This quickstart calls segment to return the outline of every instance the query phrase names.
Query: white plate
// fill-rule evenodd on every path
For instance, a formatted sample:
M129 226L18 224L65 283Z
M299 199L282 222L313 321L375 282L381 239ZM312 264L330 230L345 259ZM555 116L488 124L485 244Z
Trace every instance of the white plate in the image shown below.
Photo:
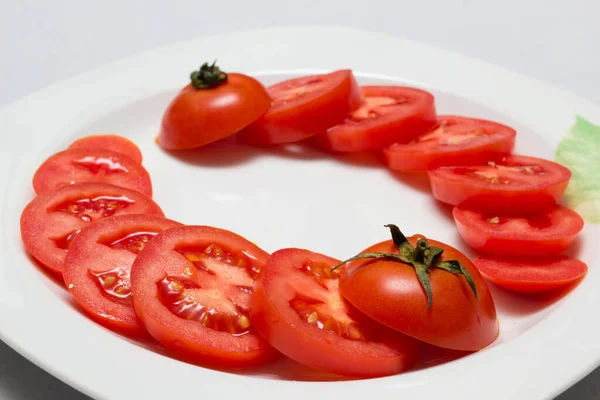
M246 375L224 373L179 362L127 341L88 320L71 302L68 293L34 266L21 246L18 221L21 210L33 195L29 179L41 161L79 136L100 132L115 132L132 138L141 148L155 187L155 198L169 217L191 224L207 224L231 229L257 242L268 251L290 246L309 248L344 259L373 242L386 239L383 223L396 222L409 234L420 232L465 250L444 207L436 205L422 180L393 175L370 158L344 157L333 158L310 152L259 151L222 145L199 151L192 157L173 157L159 150L153 141L164 108L192 70L202 62L216 57L224 68L254 74L268 84L292 75L352 67L361 83L407 83L433 91L440 112L486 117L513 125L519 130L517 152L552 158L558 142L574 123L576 114L600 122L600 108L586 101L520 75L463 56L387 36L341 28L281 28L213 36L153 50L47 88L9 106L0 115L4 138L0 160L2 174L2 264L0 268L0 338L33 362L92 397L116 399L242 396L247 399L281 398L400 399L446 398L527 399L550 398L567 388L600 363L600 324L596 316L600 278L598 259L598 226L588 223L577 247L578 255L591 266L587 279L562 299L518 297L494 287L502 334L491 348L453 362L392 377L360 381L330 382L302 382L271 378L277 369L269 368Z

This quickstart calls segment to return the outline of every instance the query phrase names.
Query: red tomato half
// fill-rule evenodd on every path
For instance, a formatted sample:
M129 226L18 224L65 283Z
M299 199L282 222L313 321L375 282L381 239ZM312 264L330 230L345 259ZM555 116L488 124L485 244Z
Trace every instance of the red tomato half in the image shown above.
M472 206L498 213L527 212L535 213L550 207L558 201L564 192L571 176L570 170L563 166L554 162L533 157L510 155L497 162L490 162L485 165L476 166L442 167L428 172L434 197L438 200L453 205L458 205L468 200Z
M288 80L269 87L268 92L273 99L270 110L262 117L239 133L238 138L242 142L258 145L265 145L289 143L299 141L315 135L323 133L329 128L342 122L360 103L360 90L351 70L341 70L327 74L309 76Z
M484 164L490 161L496 161L512 152L515 143L516 131L508 126L491 121L455 116L438 116L439 123L437 127L430 132L417 138L413 142L405 144L395 144L385 149L384 153L387 165L390 169L404 171L424 171L443 166L456 166Z
M244 238L231 232L217 228L201 226L187 226L168 230L157 235L138 256L131 269L131 288L135 310L148 332L166 347L185 359L204 365L223 367L238 367L261 364L274 358L278 353L255 332L248 315L254 281L266 263L268 254Z
M440 260L458 260L471 275L476 286L479 299L476 299L465 278L434 267L430 268L429 274L432 293L432 307L427 308L426 294L418 279L413 266L394 261L366 259L349 262L343 269L340 287L342 295L363 313L377 321L398 331L436 346L458 350L477 351L492 343L500 333L494 303L486 283L470 260L459 251L443 243L428 239L430 246L437 246L445 249ZM399 254L392 240L373 245L361 253L380 252ZM422 235L407 238L413 246Z
M107 134L103 135L92 135L80 138L73 142L68 148L84 148L109 150L124 154L138 163L142 164L142 153L135 143L124 137L112 134Z
M114 215L129 214L147 214L163 216L161 208L148 197L136 191L102 183L87 183L64 186L44 192L32 200L25 208L21 216L20 224L22 239L28 252L39 261L53 271L61 273L65 256L75 236L84 228L94 221Z
M157 215L129 214L106 218L89 225L79 233L73 241L63 264L63 276L66 286L79 304L93 319L110 328L129 335L140 335L146 332L135 314L132 303L130 285L130 269L137 255L156 234L170 228L182 225Z
M271 256L254 292L251 318L257 329L275 348L296 361L316 369L349 376L370 377L394 374L404 371L415 363L420 347L419 342L374 323L360 313L340 296L338 272L329 270L339 261L323 255L300 249L284 249L276 252Z
M546 255L559 253L570 246L584 226L584 221L576 212L565 207L557 205L540 213L526 216L510 216L484 212L460 206L454 208L453 213L457 228L464 241L473 248L484 253L500 255Z
M71 184L91 182L106 183L138 191L147 195L152 196L152 186L149 174L140 164L123 154L108 150L83 148L75 148L66 150L55 154L46 160L37 170L33 179L33 185L36 193L40 194L48 190Z
M475 265L486 279L493 283L512 291L523 293L539 293L555 289L572 283L583 277L587 272L588 266L580 260L560 255L538 259L526 259L516 260L486 257L479 257L474 260Z
M327 132L314 138L315 142L322 148L338 152L355 152L379 149L394 143L407 143L430 130L437 122L433 96L428 92L413 88L397 86L366 86L361 88L361 102L359 107L348 115L346 120L341 124L329 128Z

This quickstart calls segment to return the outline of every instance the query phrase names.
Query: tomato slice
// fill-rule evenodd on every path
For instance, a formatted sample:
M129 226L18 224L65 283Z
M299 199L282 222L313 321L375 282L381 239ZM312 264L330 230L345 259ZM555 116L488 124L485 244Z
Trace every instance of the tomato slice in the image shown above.
M439 123L432 131L415 139L413 142L404 144L394 144L383 151L387 164L390 169L402 171L423 171L444 166L459 166L484 164L490 161L497 161L512 152L515 143L516 131L508 126L485 120L455 116L438 116Z
M487 280L497 285L512 291L522 293L539 293L559 288L575 282L585 276L588 268L585 263L577 259L559 255L537 259L508 259L488 257L477 257L474 261L477 268Z
M223 367L237 367L261 364L274 358L278 353L255 332L248 316L254 281L266 263L268 254L242 237L226 230L203 226L186 226L165 231L157 235L138 256L131 269L131 288L135 310L148 332L166 347L182 358L204 365Z
M314 137L314 141L318 146L331 151L342 152L355 152L379 149L394 143L406 143L427 132L436 124L437 120L433 96L428 92L413 88L397 86L363 86L361 90L361 102L358 108L350 113L344 122L328 129L326 133Z
M269 258L266 268L257 285L252 301L251 319L259 332L277 349L292 359L316 369L349 376L370 377L399 373L411 367L416 361L420 347L418 342L368 320L342 298L339 292L338 271L329 272L339 261L307 250L285 249L276 252Z
M464 241L473 248L484 253L500 255L546 255L559 253L568 248L574 241L584 226L584 221L574 210L558 205L537 214L521 216L502 215L497 213L483 212L476 209L460 206L454 207L453 214L459 232Z
M54 272L61 273L65 256L74 239L80 231L94 221L115 215L128 214L147 214L164 216L159 206L148 197L137 191L102 183L86 183L69 185L46 191L31 201L25 208L21 216L20 224L22 239L28 252L41 263Z
M140 164L123 154L108 150L83 148L76 148L59 152L47 159L38 169L33 178L33 187L37 194L62 186L78 183L94 182L110 184L138 191L147 195L152 196L152 186L149 174Z
M551 161L534 157L510 155L497 162L491 161L485 165L473 166L442 167L428 172L434 197L438 200L453 205L458 205L468 200L471 206L497 213L526 212L536 213L542 209L551 207L558 201L566 189L571 173L566 167Z
M342 122L360 103L360 90L351 70L340 70L328 74L309 76L284 81L272 86L267 89L273 100L269 111L262 117L238 133L238 140L242 142L257 145L267 145L289 143L299 141L315 135L323 133L329 128Z
M145 330L135 314L132 303L130 285L130 269L137 255L156 234L165 230L182 225L157 215L131 214L116 216L100 220L84 228L74 239L63 264L63 276L66 286L80 306L95 320L116 331L130 335L143 335Z
M105 134L103 135L90 135L76 140L68 147L71 148L102 149L114 151L126 155L136 162L140 164L142 163L142 153L135 143L124 137L112 134Z

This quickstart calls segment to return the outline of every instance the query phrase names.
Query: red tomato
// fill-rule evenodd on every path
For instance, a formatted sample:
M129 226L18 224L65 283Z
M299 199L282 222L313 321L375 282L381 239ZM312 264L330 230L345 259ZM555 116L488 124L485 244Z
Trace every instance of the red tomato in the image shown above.
M130 269L137 255L156 234L165 230L182 225L157 215L131 214L111 217L90 224L75 237L65 259L63 266L63 276L66 286L79 304L93 319L110 328L129 335L140 335L146 333L135 314L132 303L130 285Z
M68 148L78 148L101 149L114 151L126 155L136 162L142 164L142 153L135 143L124 137L112 134L106 134L104 135L92 135L80 138L73 142Z
M385 149L384 153L387 165L390 169L404 171L423 171L443 166L459 166L484 164L491 160L495 162L513 151L515 141L516 131L508 126L491 121L455 116L438 116L439 124L430 132L417 138L413 142L405 144L395 144Z
M564 207L557 205L540 213L526 216L511 216L479 211L475 209L459 206L454 208L453 213L457 228L464 241L473 248L484 253L502 255L546 255L559 253L569 247L583 228L585 222L576 212Z
M457 250L443 243L428 239L429 245L441 247L444 251L440 260L458 260L470 274L477 290L478 299L476 299L464 276L454 274L435 267L430 268L429 276L432 294L430 309L427 304L427 297L413 266L395 261L375 259L363 259L350 262L343 269L340 287L342 295L359 310L375 320L400 332L436 346L458 350L477 351L492 343L500 333L494 303L486 283L470 260ZM398 254L398 249L391 240L375 244L361 253L380 252ZM414 247L421 235L407 238Z
M250 300L256 278L265 265L268 254L244 238L226 230L203 226L187 226L168 230L157 235L138 256L131 269L131 288L135 310L148 332L166 347L185 359L204 365L223 367L238 367L261 364L274 358L278 353L255 332L248 315Z
M526 259L516 260L487 257L478 257L473 261L486 280L512 291L522 293L539 293L555 289L572 283L583 277L587 272L588 266L580 260L560 255L537 259Z
M47 191L32 200L25 208L21 216L20 224L22 239L27 250L41 263L54 272L61 273L65 256L75 236L84 228L94 221L114 215L129 214L140 214L163 215L161 208L148 197L137 191L102 183L86 183L65 186Z
M437 122L433 96L428 92L413 88L397 86L366 86L360 88L361 96L360 106L349 114L344 122L327 129L327 132L314 138L315 143L322 148L338 152L355 152L379 149L394 143L407 143L430 130Z
M233 73L227 75L213 65L204 64L200 69L192 74L192 83L183 88L167 108L163 117L161 130L157 140L159 145L166 149L188 149L202 146L233 134L250 124L266 113L270 106L271 100L265 88L255 79L246 75Z
M419 342L370 321L362 315L340 296L338 272L329 270L339 261L323 255L300 249L285 249L275 252L269 259L264 272L258 282L252 300L251 319L257 330L277 349L292 359L316 369L349 376L372 377L399 373L411 367L416 361L420 347Z
M550 207L558 201L566 189L571 173L567 168L554 162L533 157L512 155L506 157L499 161L477 166L443 167L428 172L430 179L434 197L438 200L453 205L457 205L467 200L476 207L498 213L527 212L535 213L542 209Z
M138 191L147 195L152 196L152 186L149 174L140 164L123 154L108 150L81 148L69 149L55 154L46 160L38 169L33 178L33 185L36 193L40 194L46 191L62 186L78 183L94 182L110 184Z
M273 99L270 110L261 118L243 130L238 135L238 139L242 142L258 145L267 145L289 143L299 141L324 132L329 128L342 122L360 103L360 90L351 70L341 70L327 74L309 76L288 80L269 87L268 92Z

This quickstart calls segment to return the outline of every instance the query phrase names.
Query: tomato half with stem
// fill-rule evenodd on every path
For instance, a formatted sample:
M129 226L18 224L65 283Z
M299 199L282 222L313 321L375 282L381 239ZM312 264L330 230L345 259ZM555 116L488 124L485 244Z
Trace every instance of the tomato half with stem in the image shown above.
M243 74L233 73L226 74L215 65L209 65L205 63L198 71L194 71L191 76L191 83L182 89L168 106L163 116L161 128L157 141L162 148L172 150L196 148L226 137L235 133L252 123L268 111L271 103L271 98L262 84L252 77Z
M418 137L409 143L400 143L394 144L384 150L384 154L388 167L393 170L406 171L424 171L444 166L456 166L484 164L490 161L496 161L512 152L515 143L516 133L514 129L502 124L486 120L455 116L439 116L437 126L428 133Z
M513 259L489 257L477 257L474 261L476 267L487 280L499 286L512 291L522 293L540 293L560 288L573 283L584 277L588 269L587 265L579 259L559 255L549 257L522 259Z
M124 137L113 134L103 134L101 135L89 135L76 140L68 148L84 148L109 150L124 154L136 162L142 164L142 153L135 143Z
M91 182L106 183L138 191L147 195L152 196L152 186L149 174L140 164L123 154L108 150L84 148L74 148L57 153L50 157L38 168L33 178L33 187L37 194L62 186L74 184Z
M65 186L44 192L32 200L24 209L20 221L20 226L23 243L28 252L41 263L54 272L61 273L65 256L73 241L79 232L93 222L111 216L126 214L146 214L164 216L159 206L148 197L140 192L103 183L85 183Z
M244 238L227 230L204 226L186 226L168 230L156 235L138 256L131 269L131 289L136 313L149 333L157 340L180 357L195 363L216 367L239 367L262 364L276 357L278 353L257 333L248 316L255 280L265 265L268 254Z
M296 142L318 134L324 133L327 129L342 122L360 103L360 90L351 70L340 70L326 74L301 77L281 82L268 88L269 95L273 98L271 107L267 113L246 128L239 132L238 141L255 145L269 145Z
M574 241L584 226L584 221L576 212L568 208L558 205L552 207L539 213L527 215L511 215L480 211L464 204L454 208L453 213L454 219L459 232L464 241L471 247L483 253L508 256L513 255L549 255L559 253L568 248Z
M571 176L570 170L555 162L534 157L515 155L510 155L496 162L491 161L486 164L474 166L441 167L428 172L434 197L438 200L453 205L458 205L468 200L472 206L488 211L502 213L535 213L552 206L560 199L564 192Z
M395 143L407 143L430 130L437 123L437 119L434 102L434 97L428 92L414 88L398 86L364 86L360 88L361 102L357 109L351 112L343 123L330 127L324 134L313 137L315 144L324 149L337 152L356 152L380 149Z
M133 336L144 335L146 331L136 316L132 304L130 284L130 269L135 259L148 242L158 233L182 225L157 215L137 214L115 216L97 221L83 229L74 239L63 263L63 276L66 286L77 302L93 319L115 331Z
M315 369L349 376L372 377L399 373L411 367L417 359L420 346L418 342L373 322L360 313L340 296L338 272L330 270L339 261L307 250L293 249L283 249L272 254L257 284L252 300L251 319L259 332L277 349L292 359Z

